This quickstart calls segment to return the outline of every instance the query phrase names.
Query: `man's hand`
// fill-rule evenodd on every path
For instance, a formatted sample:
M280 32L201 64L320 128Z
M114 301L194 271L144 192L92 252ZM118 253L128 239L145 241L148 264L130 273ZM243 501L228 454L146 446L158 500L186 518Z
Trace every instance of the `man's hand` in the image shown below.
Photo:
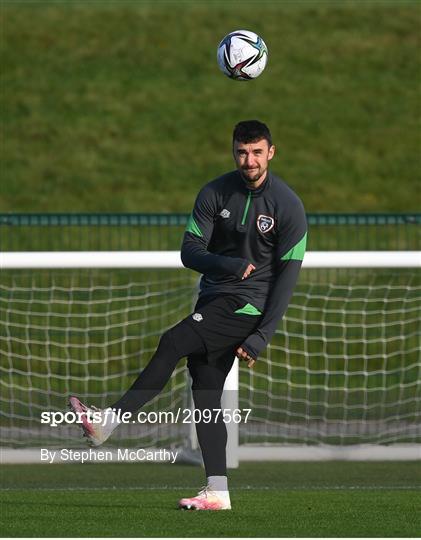
M241 362L241 360L243 360L247 361L247 364L248 368L253 368L254 364L255 364L256 360L253 358L245 351L240 347L239 347L236 352L237 355Z
M255 270L256 268L253 264L249 264L246 270L243 275L242 280L246 279L251 273L251 272Z

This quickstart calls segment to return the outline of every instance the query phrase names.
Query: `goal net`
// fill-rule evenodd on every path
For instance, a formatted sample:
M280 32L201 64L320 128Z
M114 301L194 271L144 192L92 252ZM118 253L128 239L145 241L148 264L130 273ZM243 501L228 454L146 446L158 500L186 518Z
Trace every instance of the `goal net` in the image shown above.
M238 409L252 409L246 421L235 426L240 458L249 459L283 457L282 449L299 446L316 451L324 447L337 449L371 445L421 445L420 253L414 252L316 252L307 254L297 287L287 312L270 344L253 370L241 367L238 378ZM191 312L197 294L197 274L181 268L177 252L157 252L67 253L3 253L0 287L0 401L1 446L13 448L56 447L81 447L80 428L64 423L54 427L40 423L42 411L66 411L67 395L73 394L98 407L108 406L124 392L151 357L163 332ZM178 421L121 425L107 444L111 447L194 447L191 424ZM144 408L145 412L186 410L191 406L188 373L182 360L163 392Z

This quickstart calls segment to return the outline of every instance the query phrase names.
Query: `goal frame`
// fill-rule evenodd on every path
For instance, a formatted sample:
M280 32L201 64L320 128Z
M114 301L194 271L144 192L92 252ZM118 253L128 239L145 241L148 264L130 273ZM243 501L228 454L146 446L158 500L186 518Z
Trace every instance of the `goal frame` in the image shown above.
M381 445L369 444L340 446L321 444L316 446L294 445L285 444L277 446L239 445L239 425L232 422L228 424L227 465L230 469L238 467L240 461L252 461L293 460L297 461L342 460L421 460L421 444L401 444ZM146 269L183 268L179 251L96 251L32 252L0 252L0 270L13 269L34 269L127 268ZM421 269L421 251L311 251L306 253L303 262L303 268L396 268L412 268ZM239 369L237 358L225 384L229 401L223 402L223 407L231 409L238 408ZM1 449L2 462L14 462L18 463L39 461L39 452L29 449ZM197 461L198 447L194 428L190 431L189 450L193 457L193 461Z

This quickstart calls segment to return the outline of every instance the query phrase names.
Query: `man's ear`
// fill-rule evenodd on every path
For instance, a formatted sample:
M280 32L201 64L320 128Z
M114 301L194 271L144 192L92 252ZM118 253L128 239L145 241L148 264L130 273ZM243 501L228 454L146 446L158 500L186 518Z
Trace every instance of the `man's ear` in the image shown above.
M268 160L270 160L274 157L276 148L275 147L273 144L269 149L268 158Z

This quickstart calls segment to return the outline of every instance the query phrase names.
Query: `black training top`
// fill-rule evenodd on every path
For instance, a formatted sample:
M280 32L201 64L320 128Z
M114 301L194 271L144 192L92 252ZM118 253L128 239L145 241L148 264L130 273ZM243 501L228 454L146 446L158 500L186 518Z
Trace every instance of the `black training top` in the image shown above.
M263 313L259 326L255 333L249 336L241 346L254 358L267 346L290 301L301 266L306 246L307 226L304 208L298 196L280 179L269 172L263 184L256 190L249 190L239 172L233 171L213 180L202 188L197 197L193 211L187 225L181 250L181 258L184 265L203 274L200 286L200 298L208 295L235 294L246 302L244 313L256 314ZM241 279L249 263L253 264L256 268L247 279Z

